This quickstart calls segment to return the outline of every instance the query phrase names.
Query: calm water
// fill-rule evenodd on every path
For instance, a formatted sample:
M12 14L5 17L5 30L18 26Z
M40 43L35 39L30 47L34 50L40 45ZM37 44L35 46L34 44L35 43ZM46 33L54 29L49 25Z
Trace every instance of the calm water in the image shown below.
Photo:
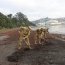
M49 31L50 33L59 34L65 34L65 25L56 25L54 26L49 26ZM42 27L31 27L32 30L36 30L37 29Z
M65 25L56 25L54 26L49 26L49 32L52 33L61 34L65 34Z

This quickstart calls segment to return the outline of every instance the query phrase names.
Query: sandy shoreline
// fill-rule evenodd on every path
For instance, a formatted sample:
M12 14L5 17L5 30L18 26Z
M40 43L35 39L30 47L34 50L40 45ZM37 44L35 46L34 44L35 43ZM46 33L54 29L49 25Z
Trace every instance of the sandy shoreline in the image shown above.
M65 58L65 42L61 40L57 39L54 38L56 37L60 38L65 39L65 38L64 38L63 38L62 38L62 37L62 35L56 34L50 34L48 38L48 43L47 44L43 46L41 45L40 47L40 45L36 48L38 49L29 50L25 52L24 53L22 57L22 54L20 59L17 63L15 62L11 62L7 61L7 56L8 56L15 52L17 47L18 39L18 34L19 36L18 31L19 30L15 30L13 31L9 31L5 33L1 34L3 35L7 35L10 37L4 40L5 41L0 41L0 45L1 43L0 48L0 64L3 65L44 65L42 64L47 65L53 65L51 64L58 65L65 65L65 60L64 62ZM35 36L33 32L32 31L30 38L30 42L33 47L35 47L34 44L34 40L36 39L32 38ZM27 47L24 43L23 46L23 47ZM64 35L65 36L64 34L63 37Z

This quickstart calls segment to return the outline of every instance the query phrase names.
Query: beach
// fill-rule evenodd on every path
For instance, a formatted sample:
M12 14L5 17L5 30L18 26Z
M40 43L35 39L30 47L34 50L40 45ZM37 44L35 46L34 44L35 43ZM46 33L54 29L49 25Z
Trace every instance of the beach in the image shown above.
M1 41L0 39L0 65L65 65L65 41L62 40L65 40L65 38L61 36L65 36L65 35L55 34L49 34L47 40L46 38L47 42L43 43L45 45L38 45L40 44L36 45L34 44L35 38L35 32L33 31L31 31L30 40L31 45L33 49L29 50L25 50L22 54L22 51L18 51L20 52L19 56L20 54L20 59L19 57L18 62L12 62L8 61L7 57L12 55L13 54L17 51L19 50L17 50L18 38L19 38L18 29L13 30L9 31L8 31L4 33L0 33L0 36L9 36L5 38L4 37ZM24 43L21 45L23 45L22 48L26 48L28 46Z

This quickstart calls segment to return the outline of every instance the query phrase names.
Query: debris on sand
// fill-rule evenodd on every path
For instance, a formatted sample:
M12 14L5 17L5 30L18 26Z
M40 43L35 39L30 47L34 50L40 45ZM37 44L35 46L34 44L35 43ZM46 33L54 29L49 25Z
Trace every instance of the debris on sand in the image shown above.
M27 51L31 49L27 48L23 48L25 49L21 49L16 51L9 56L7 56L7 60L10 62L18 62L18 61L20 58L20 56L21 58L24 53L24 51Z

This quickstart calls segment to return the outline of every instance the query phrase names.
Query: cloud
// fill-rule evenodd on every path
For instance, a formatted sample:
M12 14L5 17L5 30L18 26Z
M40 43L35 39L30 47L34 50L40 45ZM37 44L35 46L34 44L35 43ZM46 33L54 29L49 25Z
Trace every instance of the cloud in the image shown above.
M47 16L50 17L54 18L55 17L65 17L65 7L64 9L65 5L65 0L0 0L0 11L6 14L9 13L13 13L14 14L18 12L21 12L25 14L25 16L26 14L30 21L31 20L35 20L40 18L47 17Z

